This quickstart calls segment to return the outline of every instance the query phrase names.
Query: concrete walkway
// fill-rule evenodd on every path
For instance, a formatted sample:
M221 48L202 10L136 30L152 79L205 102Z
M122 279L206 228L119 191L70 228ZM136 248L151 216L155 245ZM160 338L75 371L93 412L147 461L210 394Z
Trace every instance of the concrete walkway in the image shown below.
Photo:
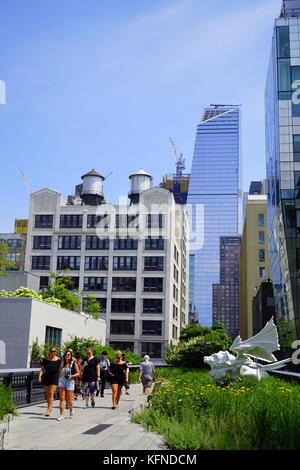
M10 431L5 435L4 448L8 450L137 450L158 450L167 449L160 435L147 431L141 426L131 422L129 410L136 409L136 413L141 405L145 403L145 397L142 393L142 385L130 385L130 395L122 394L119 406L116 410L112 410L111 395L110 389L105 390L105 398L97 397L95 408L83 409L84 401L80 398L74 402L74 418L69 420L69 411L65 409L65 420L57 421L59 414L59 401L55 400L51 417L45 417L46 404L40 404L18 409L20 416L14 417L10 427Z

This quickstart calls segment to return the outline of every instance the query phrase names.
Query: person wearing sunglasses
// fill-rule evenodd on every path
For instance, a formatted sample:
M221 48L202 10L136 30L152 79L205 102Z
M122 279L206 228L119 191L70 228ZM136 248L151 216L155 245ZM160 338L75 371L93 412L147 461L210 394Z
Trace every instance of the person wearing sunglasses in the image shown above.
M59 378L60 358L56 356L56 348L52 345L49 350L48 354L43 360L41 366L41 370L38 377L38 383L42 383L44 387L45 396L47 403L47 410L45 414L46 417L49 417L51 413L54 397L58 384Z
M75 378L79 376L80 374L77 362L73 359L71 350L67 350L64 354L60 364L59 377L58 388L59 386L60 406L60 417L57 419L60 421L64 419L64 406L65 402L67 403L70 415L70 418L73 418L73 402L72 402L75 385Z

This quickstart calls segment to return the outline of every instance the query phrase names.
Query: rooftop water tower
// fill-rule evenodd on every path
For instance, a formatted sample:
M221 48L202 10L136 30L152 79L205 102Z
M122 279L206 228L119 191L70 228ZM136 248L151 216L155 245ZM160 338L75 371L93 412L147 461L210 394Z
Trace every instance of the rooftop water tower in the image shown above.
M140 194L141 192L151 188L152 182L152 176L141 169L136 173L133 174L128 177L131 181L131 189L128 195L129 199L131 200L131 204L135 204L139 202Z
M103 189L103 182L105 178L94 170L87 173L81 177L83 181L82 185L82 189L80 197L85 205L95 206L99 205L103 202L104 198Z

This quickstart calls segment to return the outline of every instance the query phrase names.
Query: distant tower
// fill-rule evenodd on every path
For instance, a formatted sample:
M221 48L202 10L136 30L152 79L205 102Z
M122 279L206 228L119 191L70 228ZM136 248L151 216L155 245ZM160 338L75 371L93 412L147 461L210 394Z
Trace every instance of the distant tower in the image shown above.
M131 189L128 195L129 199L131 200L131 204L134 204L139 202L140 194L141 192L151 188L152 182L153 177L142 169L141 168L138 172L133 174L128 177L131 181Z
M94 170L87 173L81 177L83 181L82 186L82 191L80 196L84 205L96 206L101 204L104 200L103 189L103 182L105 178Z

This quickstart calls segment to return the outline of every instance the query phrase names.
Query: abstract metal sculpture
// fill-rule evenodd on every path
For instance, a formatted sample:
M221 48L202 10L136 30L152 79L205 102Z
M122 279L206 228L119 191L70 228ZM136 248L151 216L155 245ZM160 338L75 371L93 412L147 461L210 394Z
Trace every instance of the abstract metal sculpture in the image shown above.
M236 356L227 351L223 351L204 357L204 362L211 366L210 374L217 383L220 382L230 374L232 381L239 377L250 378L254 378L259 381L263 378L269 377L267 371L279 369L292 360L287 359L277 362L276 358L272 353L280 348L277 329L272 318L259 333L247 340L243 341L239 335L235 340L229 350L237 354ZM261 361L270 362L266 366L252 360L251 357Z

